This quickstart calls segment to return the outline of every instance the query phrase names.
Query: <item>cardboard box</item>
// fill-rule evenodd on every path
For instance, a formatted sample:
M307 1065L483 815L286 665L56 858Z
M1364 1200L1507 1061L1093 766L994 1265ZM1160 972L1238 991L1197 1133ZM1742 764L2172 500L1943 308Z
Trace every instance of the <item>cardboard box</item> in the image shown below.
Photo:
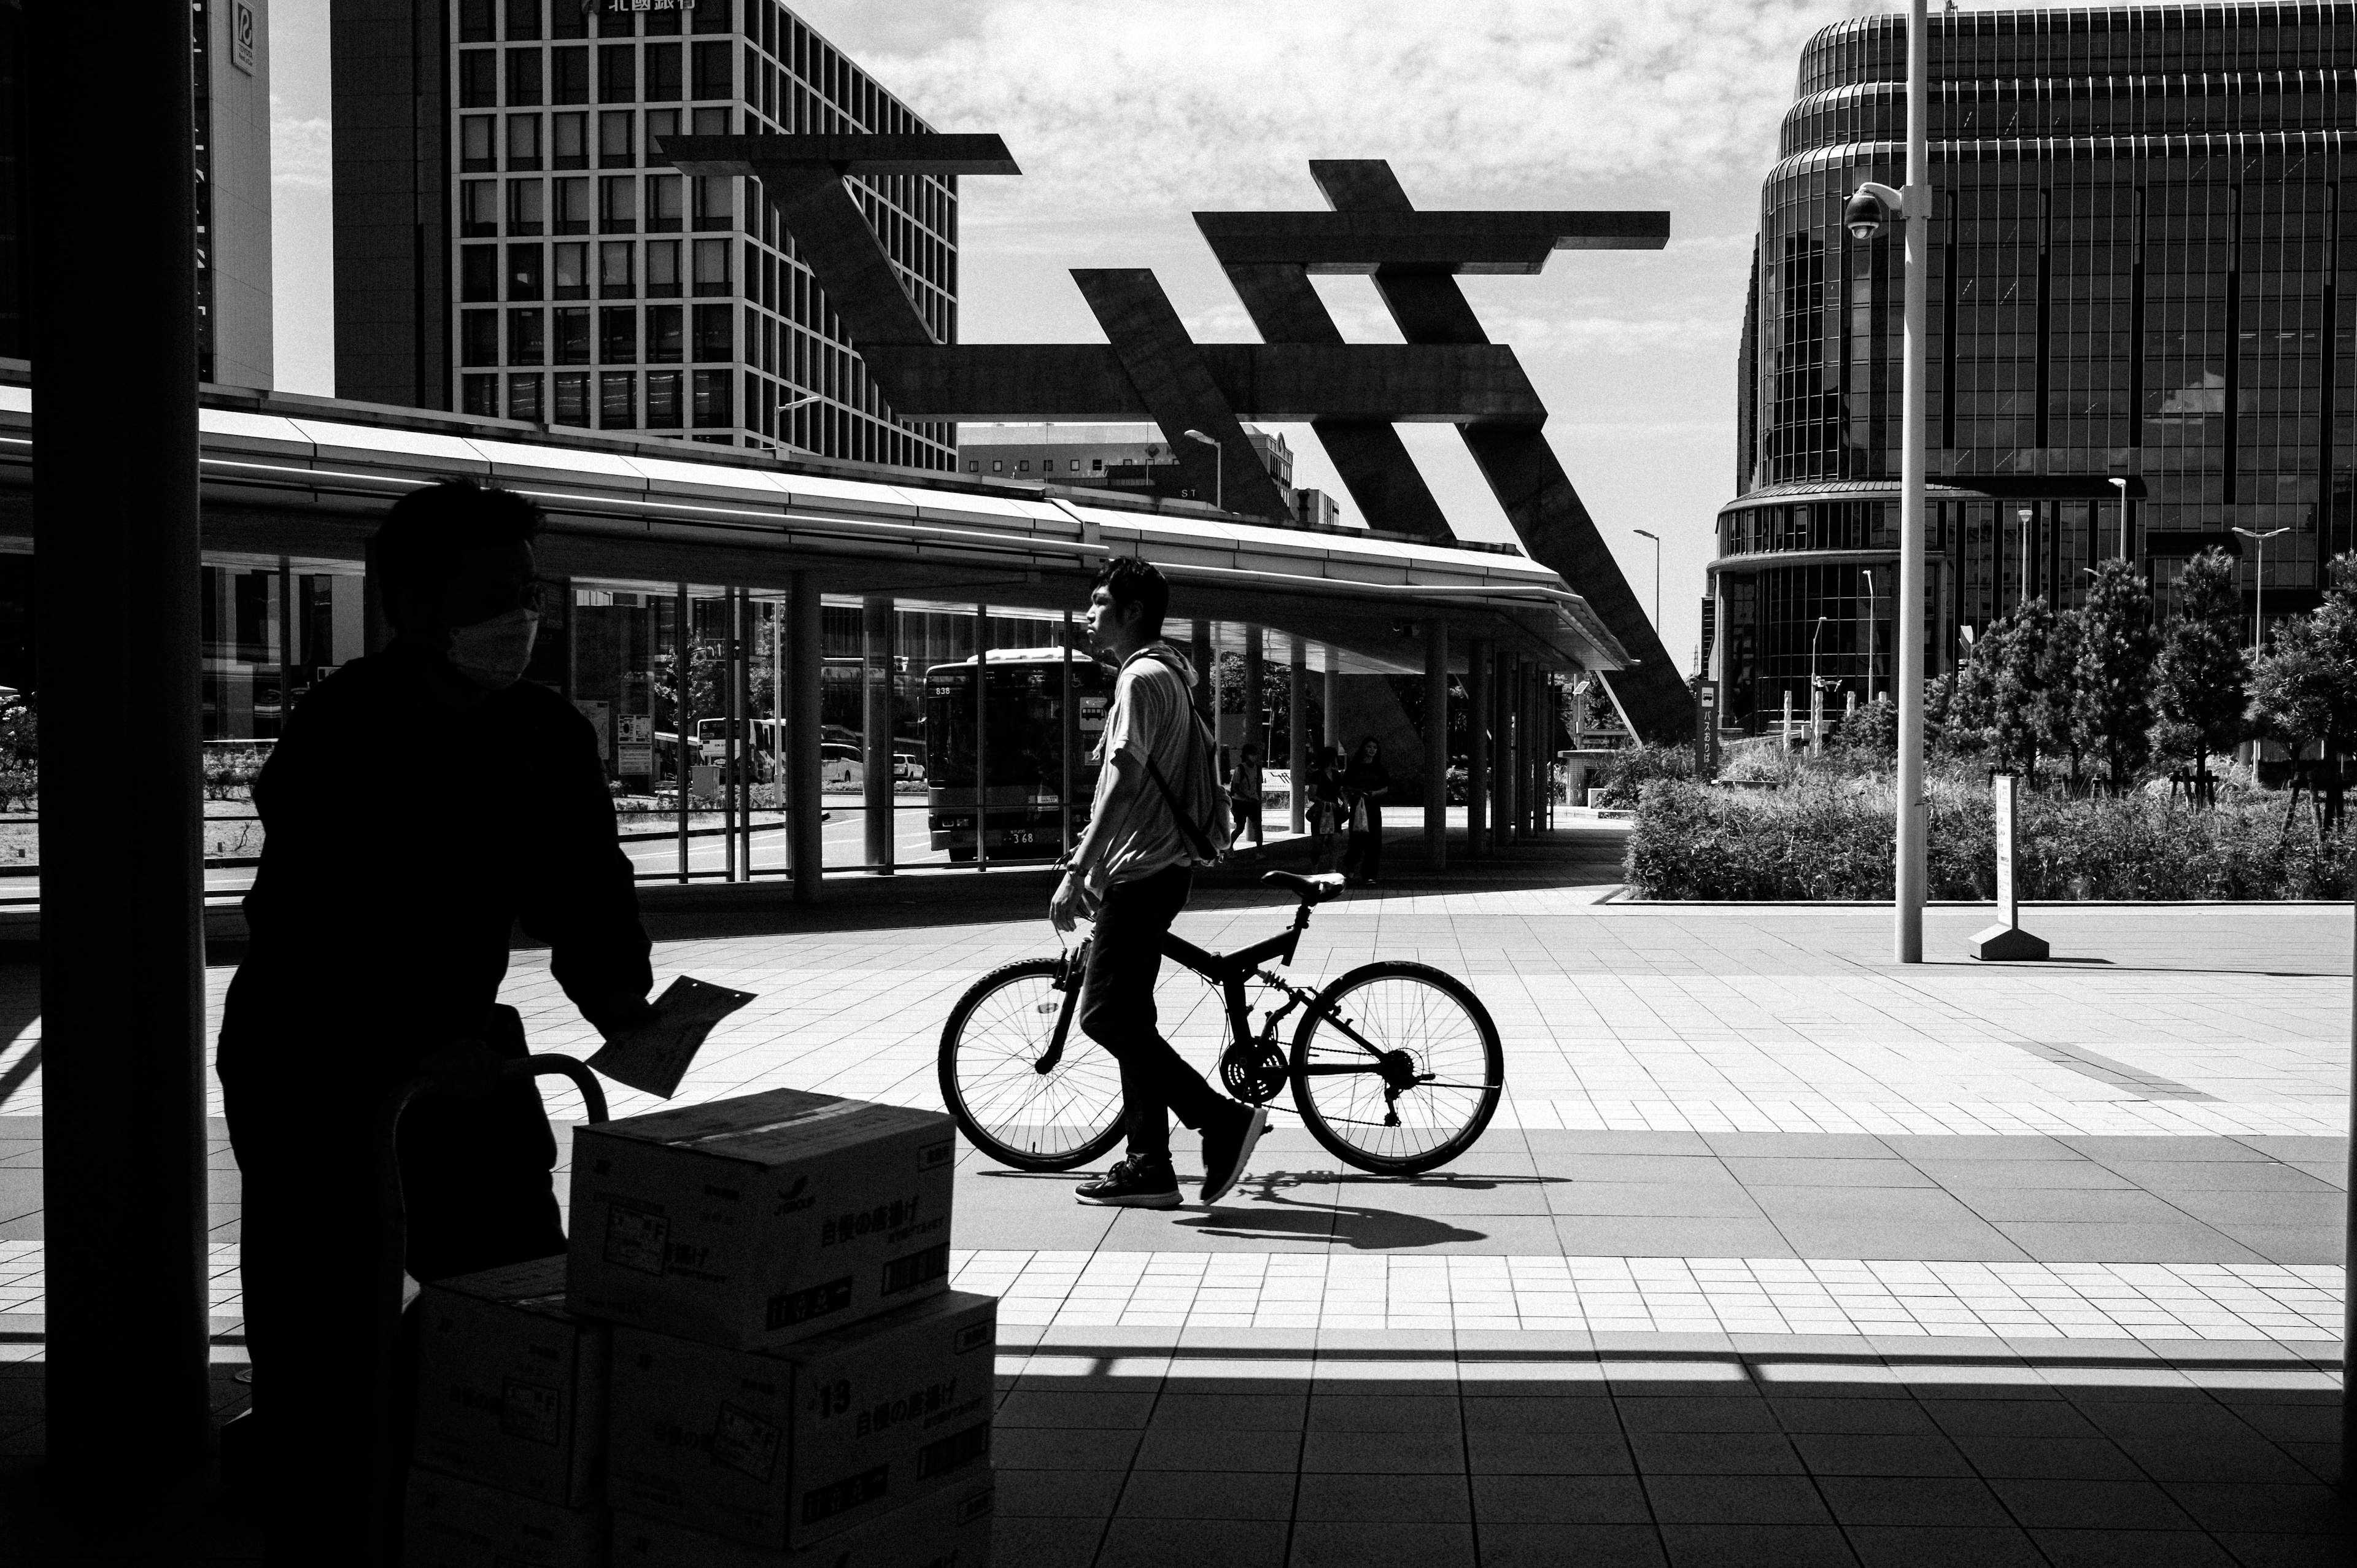
M995 1298L952 1292L824 1337L770 1351L734 1349L626 1328L615 1331L607 1493L615 1507L775 1551L797 1550L909 1505L930 1491L967 1483L986 1471L995 1374Z
M947 1289L954 1125L945 1115L784 1090L578 1128L573 1147L568 1299L574 1311L655 1332L736 1348L783 1345L809 1337Z
M419 1467L410 1474L403 1542L404 1560L408 1568L608 1568L611 1523L605 1508L567 1509Z
M972 1484L944 1487L868 1522L798 1551L772 1551L695 1530L668 1520L618 1512L612 1518L612 1568L987 1568L992 1540L994 1489L987 1474Z
M558 1256L435 1283L421 1291L415 1462L477 1482L571 1509L601 1500L609 1328L565 1311L565 1259Z

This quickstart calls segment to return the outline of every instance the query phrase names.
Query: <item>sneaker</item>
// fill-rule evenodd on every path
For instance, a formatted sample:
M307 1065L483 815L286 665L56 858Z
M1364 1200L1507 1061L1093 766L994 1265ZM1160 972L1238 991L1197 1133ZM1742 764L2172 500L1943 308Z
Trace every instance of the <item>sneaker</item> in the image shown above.
M1265 1107L1238 1107L1243 1113L1241 1123L1222 1132L1206 1131L1203 1136L1203 1157L1205 1172L1200 1198L1206 1205L1215 1203L1227 1195L1243 1176L1254 1146L1267 1127L1268 1114Z
M1079 1202L1100 1206L1166 1209L1178 1207L1183 1202L1173 1168L1168 1158L1156 1159L1137 1155L1116 1163L1102 1176L1082 1184L1074 1189Z

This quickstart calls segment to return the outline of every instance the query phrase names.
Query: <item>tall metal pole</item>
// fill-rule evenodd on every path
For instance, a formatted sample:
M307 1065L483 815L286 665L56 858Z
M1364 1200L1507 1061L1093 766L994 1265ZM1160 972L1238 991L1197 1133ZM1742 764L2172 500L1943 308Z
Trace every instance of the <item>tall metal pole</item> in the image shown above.
M1069 855L1075 845L1073 796L1076 784L1079 736L1074 657L1076 647L1073 617L1069 609L1062 613L1060 648L1062 651L1060 710L1060 854Z
M2357 1490L2357 1380L2347 1372L2357 1354L2357 1292L2344 1288L2343 1346L2341 1412L2341 1486L2344 1494ZM2344 1259L2357 1259L2357 1203L2344 1204ZM2357 1135L2349 1142L2343 1190L2357 1193ZM2351 1093L2351 1132L2357 1134L2357 1058L2352 1058ZM2352 1043L2357 1046L2357 983L2352 983Z
M1426 622L1424 682L1425 861L1427 868L1436 871L1446 869L1447 771L1448 757L1448 640L1446 621L1436 613Z
M1307 679L1306 645L1298 637L1291 639L1287 693L1287 762L1289 772L1289 832L1297 836L1303 832L1307 821L1305 789L1308 774L1306 709Z
M691 630L692 605L689 584L676 585L674 625L674 746L675 758L677 878L683 884L690 879L690 789L692 779L693 719L691 713L692 672Z
M975 768L974 803L975 864L978 870L986 869L988 858L987 848L988 685L987 649L990 639L988 606L977 604L974 622Z
M1489 639L1476 639L1468 645L1468 782L1467 786L1468 859L1480 858L1490 851L1487 838L1491 693L1490 676L1493 645Z
M1927 878L1927 823L1924 801L1925 562L1925 349L1930 193L1927 141L1927 0L1910 0L1908 38L1908 100L1906 181L1902 195L1904 275L1900 554L1897 618L1898 749L1895 867L1894 958L1900 963L1920 963L1922 959L1922 917Z
M23 59L49 63L25 75L30 207L22 228L39 449L34 481L38 675L42 738L40 961L46 1146L46 1455L51 1482L120 1498L126 1479L184 1501L201 1478L210 1438L206 1258L204 940L202 924L199 448L190 13L187 5L135 7L109 17L102 49L124 99L92 117L76 73L55 65L93 51L83 8L48 5L21 14ZM110 1508L102 1529L159 1523L160 1511ZM90 616L94 589L107 603L101 632Z
M791 573L786 712L789 730L787 768L788 834L792 902L808 905L820 901L823 877L823 813L821 797L822 737L823 620L819 589L813 574L803 571Z
M892 598L871 595L863 600L863 752L864 832L867 869L877 875L892 875L896 865L894 717L892 639L896 612Z

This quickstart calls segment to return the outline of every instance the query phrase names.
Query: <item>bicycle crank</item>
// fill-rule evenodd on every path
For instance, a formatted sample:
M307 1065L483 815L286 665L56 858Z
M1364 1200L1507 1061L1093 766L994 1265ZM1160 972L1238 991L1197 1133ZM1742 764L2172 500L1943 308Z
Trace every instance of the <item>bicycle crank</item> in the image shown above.
M1270 1040L1257 1039L1231 1044L1221 1057L1220 1074L1223 1084L1232 1097L1250 1104L1265 1104L1275 1099L1288 1081L1289 1070L1284 1051Z

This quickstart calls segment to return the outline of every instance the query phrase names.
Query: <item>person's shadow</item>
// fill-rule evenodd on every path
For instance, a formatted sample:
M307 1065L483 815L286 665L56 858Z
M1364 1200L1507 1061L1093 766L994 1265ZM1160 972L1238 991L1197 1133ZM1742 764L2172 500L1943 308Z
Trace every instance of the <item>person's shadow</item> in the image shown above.
M1467 1230L1431 1217L1356 1204L1306 1202L1283 1194L1308 1188L1338 1188L1342 1176L1332 1172L1273 1173L1245 1178L1253 1204L1248 1209L1224 1206L1174 1222L1209 1235L1249 1240L1308 1240L1360 1250L1394 1251L1485 1240L1487 1233Z

